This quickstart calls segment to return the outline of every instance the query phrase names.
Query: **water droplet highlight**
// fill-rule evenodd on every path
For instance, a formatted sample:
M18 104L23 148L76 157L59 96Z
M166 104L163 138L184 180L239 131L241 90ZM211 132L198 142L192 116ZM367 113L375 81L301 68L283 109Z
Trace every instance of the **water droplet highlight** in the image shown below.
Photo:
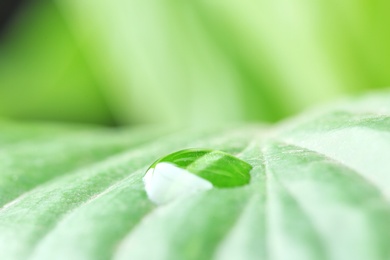
M185 149L165 156L153 163L147 171L143 179L146 192L150 200L157 204L164 204L176 198L188 195L196 192L208 190L214 188L228 188L246 185L250 182L250 175L251 165L236 157L227 153L221 151L205 149Z

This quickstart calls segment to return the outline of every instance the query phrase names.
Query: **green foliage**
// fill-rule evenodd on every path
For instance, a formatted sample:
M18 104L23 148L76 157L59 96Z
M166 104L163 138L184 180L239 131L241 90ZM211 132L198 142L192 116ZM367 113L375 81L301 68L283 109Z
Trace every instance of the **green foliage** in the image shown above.
M218 1L139 1L114 0L110 1L42 0L31 9L27 9L28 17L21 19L10 31L19 36L8 38L8 47L0 47L0 114L17 118L54 119L106 123L128 123L161 122L182 125L210 124L229 121L275 121L315 104L342 95L390 85L390 61L389 2L384 0L340 1L333 0L311 1L266 0Z
M12 141L0 147L0 195L2 207L0 211L0 259L9 259L147 259L362 259L388 259L390 255L388 244L390 237L389 183L390 155L390 92L384 92L332 106L283 123L274 127L256 126L231 127L212 131L190 131L159 137L141 130L108 133L102 130L34 127L3 124L0 132L12 137ZM161 207L150 202L144 190L142 176L151 164L160 157L175 151L195 147L207 147L228 152L252 165L250 185L233 188L220 189L216 188L178 199ZM144 144L138 144L151 138L155 139ZM19 129L13 137L13 129Z
M100 83L94 77L68 27L55 5L47 1L32 1L28 8L21 13L11 30L0 40L0 116L6 116L16 119L30 119L68 121L73 121L85 123L99 123L112 124L114 119L100 88Z

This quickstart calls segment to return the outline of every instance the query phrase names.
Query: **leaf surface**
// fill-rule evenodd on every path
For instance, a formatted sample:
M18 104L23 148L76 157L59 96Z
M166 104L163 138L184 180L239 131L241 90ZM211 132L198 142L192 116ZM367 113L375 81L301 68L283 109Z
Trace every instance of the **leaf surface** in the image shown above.
M0 150L0 203L0 259L241 259L388 259L390 255L388 244L390 237L389 177L390 165L390 92L381 93L341 103L289 120L274 127L256 126L231 127L206 131L187 131L166 135L138 130L65 129L56 127L44 134L47 127L30 127L3 122L0 131L4 133ZM163 156L182 149L205 147L230 153L252 165L250 185L231 188L215 188L178 199L164 205L157 206L148 199L144 189L142 178L149 166Z

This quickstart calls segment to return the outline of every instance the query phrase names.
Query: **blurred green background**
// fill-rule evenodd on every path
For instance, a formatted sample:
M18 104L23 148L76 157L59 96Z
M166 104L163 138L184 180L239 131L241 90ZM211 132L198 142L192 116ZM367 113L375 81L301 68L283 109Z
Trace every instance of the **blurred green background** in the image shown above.
M28 1L14 12L6 28L2 30L0 37L0 116L20 120L59 121L93 123L109 125L132 125L146 123L162 123L176 126L206 125L236 121L277 121L311 106L345 95L390 85L390 1L381 0L240 0L184 1L112 0L108 1L76 0Z

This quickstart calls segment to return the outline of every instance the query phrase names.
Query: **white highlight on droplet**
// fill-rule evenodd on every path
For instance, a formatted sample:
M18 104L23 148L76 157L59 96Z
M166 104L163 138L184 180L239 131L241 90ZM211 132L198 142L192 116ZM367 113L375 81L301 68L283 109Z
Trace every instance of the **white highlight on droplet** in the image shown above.
M164 204L177 198L185 196L193 193L212 189L213 185L208 181L191 173L184 169L180 168L173 164L165 162L160 162L155 167L148 170L143 179L146 192L150 200L157 204Z

